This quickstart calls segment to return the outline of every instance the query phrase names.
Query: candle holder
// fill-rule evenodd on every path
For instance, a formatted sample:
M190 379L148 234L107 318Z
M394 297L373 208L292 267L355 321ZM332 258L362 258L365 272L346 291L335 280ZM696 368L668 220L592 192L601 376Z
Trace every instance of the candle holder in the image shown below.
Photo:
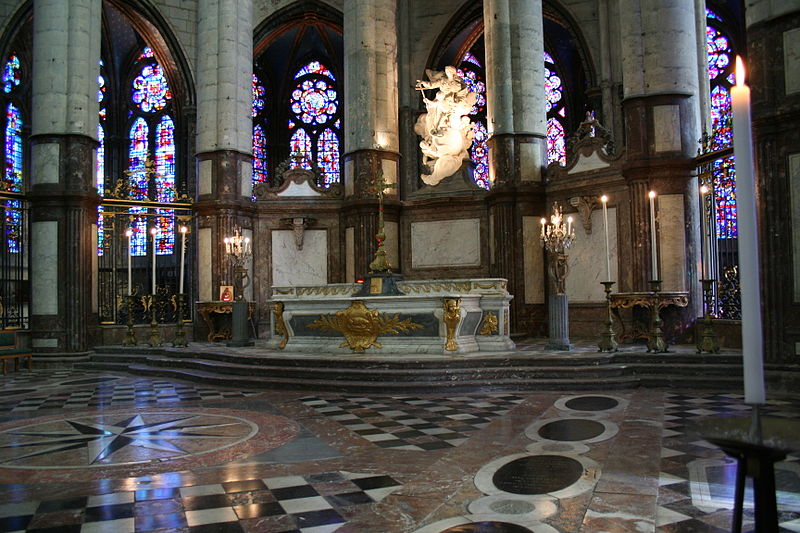
M613 329L613 323L611 301L610 295L615 282L611 281L602 282L606 296L607 308L607 316L605 324L605 330L601 333L601 337L598 346L598 352L614 352L618 351L618 344L615 338L615 333Z
M242 235L239 228L235 227L233 236L224 238L225 249L228 259L234 268L234 287L235 299L245 301L244 290L249 284L250 280L246 263L252 256L252 251L250 239Z
M187 347L188 343L186 338L186 334L184 330L183 317L183 310L185 295L181 293L182 294L177 294L177 312L176 333L173 342L173 347Z
M696 345L698 354L704 352L715 353L719 353L720 348L716 334L714 330L711 315L711 311L713 307L713 290L716 279L701 279L704 305L704 316L702 320L702 332Z
M661 280L649 280L652 288L651 326L651 331L647 346L647 353L666 353L668 347L664 340L661 327L663 322L660 317L660 304Z
M134 297L132 294L128 294L126 299L127 303L127 324L126 335L122 345L127 346L136 346L137 342L134 330L134 316L133 318Z
M155 294L142 297L146 302L146 307L151 313L151 319L150 328L151 326L150 337L148 343L151 347L158 347L163 346L158 327L156 304L157 299Z

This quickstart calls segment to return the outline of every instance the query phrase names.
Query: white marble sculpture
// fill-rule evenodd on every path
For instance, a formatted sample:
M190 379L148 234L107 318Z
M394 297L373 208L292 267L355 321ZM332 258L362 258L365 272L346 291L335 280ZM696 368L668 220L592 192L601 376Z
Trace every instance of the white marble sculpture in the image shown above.
M453 66L447 66L443 72L426 69L427 80L417 80L416 89L422 92L427 111L418 118L413 130L423 138L420 144L423 156L423 163L431 173L421 175L423 182L434 187L443 179L452 175L461 167L463 160L470 158L467 151L471 145L473 137L472 124L467 116L476 102L477 94L470 91L464 80ZM433 99L426 98L424 90L439 89Z

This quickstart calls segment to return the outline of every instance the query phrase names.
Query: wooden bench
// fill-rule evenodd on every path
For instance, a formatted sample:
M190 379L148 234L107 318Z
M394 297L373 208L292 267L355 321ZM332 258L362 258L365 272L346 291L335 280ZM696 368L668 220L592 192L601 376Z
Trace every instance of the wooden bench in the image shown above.
M2 360L2 367L3 375L7 375L7 361L14 358L15 370L19 370L19 360L22 358L27 358L27 365L29 372L32 368L32 353L30 349L17 347L17 336L15 331L0 331L0 360Z

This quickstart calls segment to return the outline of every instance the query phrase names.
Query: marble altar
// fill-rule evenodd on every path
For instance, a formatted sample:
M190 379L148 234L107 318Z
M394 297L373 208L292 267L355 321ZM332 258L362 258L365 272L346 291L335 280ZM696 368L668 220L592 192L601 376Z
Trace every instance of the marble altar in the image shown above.
M458 355L509 350L516 347L510 337L510 302L512 297L507 291L505 279L486 278L425 281L398 281L397 286L402 294L394 296L356 296L362 289L361 283L274 287L270 306L272 317L270 347L291 351L344 354L366 353L373 356L384 354L405 354Z

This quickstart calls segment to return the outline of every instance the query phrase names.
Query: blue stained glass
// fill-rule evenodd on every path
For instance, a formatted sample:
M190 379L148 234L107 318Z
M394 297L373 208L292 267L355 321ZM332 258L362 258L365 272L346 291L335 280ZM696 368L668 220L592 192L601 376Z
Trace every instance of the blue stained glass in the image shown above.
M102 196L104 195L104 129L102 125L98 124L97 130L99 145L98 145L96 161L96 185L98 193Z
M155 222L157 231L155 236L156 240L156 255L168 255L173 253L174 249L174 241L175 237L174 224L174 210L170 209L156 209L156 215Z
M471 111L470 110L470 115L475 115L484 111L486 103L486 99L485 95L486 91L486 87L484 82L476 72L471 70L463 70L459 69L458 72L461 75L468 87L469 91L477 94L476 102Z
M22 225L21 202L18 200L8 200L5 204L6 242L8 252L13 253L19 253L21 250L21 245L22 241L21 237Z
M97 256L103 256L104 252L105 241L104 226L104 209L103 205L99 205L97 209L98 213L97 224Z
M323 124L329 121L336 112L338 107L336 90L331 87L327 82L321 79L307 79L299 83L291 95L291 109L300 121L307 124Z
M134 200L146 200L148 191L148 178L145 163L148 153L148 135L149 129L143 118L138 118L131 127L130 134L129 165L128 164L130 198Z
M298 129L292 136L290 142L290 150L292 158L290 165L290 168L296 168L300 167L311 171L311 140L304 129ZM301 158L295 156L303 156L302 160Z
M326 76L332 80L336 81L336 79L332 72L323 65L318 61L311 61L306 65L300 69L299 69L294 78L296 79L309 74L316 74Z
M563 125L554 117L550 117L547 123L547 140L548 162L552 162L556 161L562 164L566 164L566 149L564 137L564 130Z
M561 78L557 74L553 58L546 50L544 54L545 88L545 106L548 119L547 128L548 163L558 162L566 165L565 126L563 121L566 117L567 110L563 100L563 86Z
M323 131L318 140L317 157L317 163L323 176L325 185L329 185L339 181L339 139L335 132L329 128Z
M729 156L714 162L713 174L716 211L716 225L717 239L736 238L738 234L735 181L735 156Z
M480 186L488 190L490 188L488 160L488 131L482 122L473 122L473 130L474 134L473 143L470 149L471 159L475 163L474 176L475 182Z
M133 256L145 256L147 253L147 240L149 235L147 225L147 217L145 216L147 212L147 208L143 207L131 207L129 210L130 215L134 217L131 226L132 234L130 242L130 254Z
M9 93L20 84L21 80L20 61L16 54L12 54L9 58L5 65L3 73L3 89L5 93Z
M252 96L251 115L254 119L264 108L265 104L265 89L255 74L252 77Z
M719 20L721 20L721 18L715 13L711 10L707 8L706 9L706 14L707 18Z
M172 119L169 115L165 115L159 123L156 130L155 166L156 174L155 178L156 192L156 199L160 202L171 202L175 200L175 159L174 126Z
M147 59L153 59L155 56L153 51L150 47L146 46L145 45L142 52L138 58L137 61L141 61Z
M486 85L482 74L481 63L471 52L466 52L462 58L461 67L457 72L462 76L470 91L477 94L476 103L470 111L473 133L473 141L469 149L470 158L474 165L473 178L476 184L486 189L490 188L488 165L488 132L486 128Z
M13 103L8 103L6 114L5 147L5 158L6 162L4 175L5 189L11 192L20 192L22 183L23 157L23 152L21 132L22 128L22 117L20 111Z
M97 101L100 102L104 101L106 90L106 86L104 77L100 74L98 77L98 82Z
M253 153L254 157L253 166L253 186L259 183L266 182L268 178L267 157L267 145L265 133L261 125L255 125L253 132Z
M469 62L479 67L483 67L480 61L470 52L466 52L463 57L462 60L463 61Z
M138 105L140 110L144 112L149 112L158 111L164 109L172 96L170 88L159 64L152 64L143 66L139 75L134 79L133 84L132 101Z

